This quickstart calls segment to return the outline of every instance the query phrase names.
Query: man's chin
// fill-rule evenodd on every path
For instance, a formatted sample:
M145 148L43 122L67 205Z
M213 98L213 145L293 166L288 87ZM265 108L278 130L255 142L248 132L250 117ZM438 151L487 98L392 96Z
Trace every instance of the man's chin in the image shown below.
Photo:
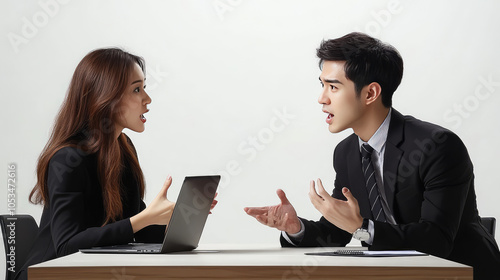
M330 125L329 126L328 128L331 133L338 133L344 131L346 128Z

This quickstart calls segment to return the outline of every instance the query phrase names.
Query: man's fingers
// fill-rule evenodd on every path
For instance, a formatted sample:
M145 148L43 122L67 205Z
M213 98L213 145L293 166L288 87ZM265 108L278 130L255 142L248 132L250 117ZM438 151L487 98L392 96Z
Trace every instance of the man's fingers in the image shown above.
M322 184L321 178L320 180L319 177L317 181L318 185L318 193L321 197L325 198L329 196L329 195L324 188Z
M268 212L268 208L266 207L245 207L244 210L247 214L255 217L257 215L263 215L267 213Z
M314 205L314 201L323 200L323 199L316 191L314 180L311 180L310 182L310 186L309 197L310 199L313 203Z
M310 188L309 195L311 196L313 194L317 194L316 192L314 180L311 180L310 183Z
M269 218L267 216L261 215L256 215L255 217L257 221L259 221L261 224L269 226L268 222Z
M261 215L255 215L254 218L259 222L264 225L274 228L282 229L285 228L283 220L278 219L277 220L275 216ZM289 214L285 214L286 217Z
M276 227L276 223L275 216L271 215L268 215L267 213L265 214L261 214L253 216L261 223L270 227Z
M357 202L356 198L355 198L347 187L344 187L342 190L343 194L347 199L348 202L354 202L358 203Z
M321 199L316 192L316 189L314 187L314 181L311 181L311 183L309 187L309 199L316 209L318 209L318 206L317 206L319 202L318 200Z
M259 222L263 224L265 224L265 222L263 220L261 215L255 215L254 218Z
M277 192L278 197L280 198L281 204L290 204L289 200L287 198L285 193L282 189L278 189Z

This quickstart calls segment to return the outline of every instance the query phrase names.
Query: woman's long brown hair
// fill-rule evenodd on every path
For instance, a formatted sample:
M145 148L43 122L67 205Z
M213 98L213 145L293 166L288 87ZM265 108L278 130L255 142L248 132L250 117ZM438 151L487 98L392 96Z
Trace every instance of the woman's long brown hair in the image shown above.
M62 148L69 146L76 147L88 154L97 154L97 171L103 194L103 202L105 213L105 224L122 218L122 204L120 187L122 174L125 162L127 162L139 186L142 199L144 195L144 178L134 148L125 135L121 133L117 140L114 121L120 113L119 103L128 83L129 75L137 63L145 73L145 64L143 59L117 48L99 49L88 53L78 65L74 73L66 96L55 122L51 135L38 160L37 169L37 182L30 194L29 199L34 204L49 204L49 187L47 183L49 161L56 152Z

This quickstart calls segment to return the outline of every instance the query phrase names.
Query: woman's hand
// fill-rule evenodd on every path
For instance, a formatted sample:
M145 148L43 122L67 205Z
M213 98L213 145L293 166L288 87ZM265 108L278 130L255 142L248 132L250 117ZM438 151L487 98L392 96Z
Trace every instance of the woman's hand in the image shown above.
M167 199L167 192L172 182L171 176L168 176L161 190L155 198L144 211L146 211L150 217L151 224L164 225L168 224L172 215L175 204L175 202L172 202Z
M213 200L211 204L210 210L211 210L213 210L216 205L218 202L215 198L217 197L218 193L216 192ZM210 211L209 214L212 214L212 212Z
M175 204L175 202L172 202L167 199L167 193L170 186L172 182L171 176L168 176L161 190L151 203L144 210L138 214L130 218L130 222L131 222L134 233L149 225L164 225L168 224L172 215Z

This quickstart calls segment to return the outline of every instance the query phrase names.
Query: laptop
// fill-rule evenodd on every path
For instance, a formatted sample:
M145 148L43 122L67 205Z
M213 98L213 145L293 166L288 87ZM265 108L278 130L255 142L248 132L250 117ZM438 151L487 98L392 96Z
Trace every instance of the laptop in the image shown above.
M220 175L214 175L210 176L198 176L186 177L183 183L173 211L171 219L166 231L163 243L133 243L120 245L97 247L86 249L81 249L80 252L87 253L113 253L136 254L161 254L187 251L191 251L197 248L213 200L220 180Z

